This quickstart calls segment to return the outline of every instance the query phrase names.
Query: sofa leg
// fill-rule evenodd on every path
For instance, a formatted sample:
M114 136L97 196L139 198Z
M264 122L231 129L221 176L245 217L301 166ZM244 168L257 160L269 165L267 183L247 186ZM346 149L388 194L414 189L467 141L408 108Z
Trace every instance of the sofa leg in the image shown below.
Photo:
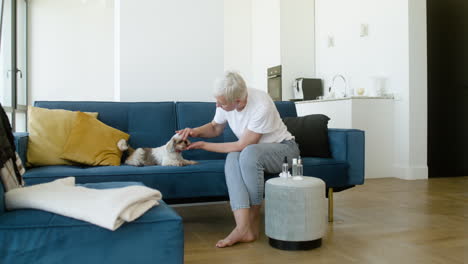
M333 222L333 188L328 188L328 220L329 222Z

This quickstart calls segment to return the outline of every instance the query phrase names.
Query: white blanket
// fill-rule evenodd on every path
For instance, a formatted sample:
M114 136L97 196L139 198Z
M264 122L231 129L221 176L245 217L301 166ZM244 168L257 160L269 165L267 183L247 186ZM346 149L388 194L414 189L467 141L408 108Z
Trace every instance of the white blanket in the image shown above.
M14 189L5 193L5 205L8 210L19 209L38 209L89 222L102 227L113 231L120 227L123 223L132 221L139 217L152 207L159 204L158 201L163 197L159 191L143 186L130 186L121 188L105 189L93 189L77 186L75 186L75 177L68 177L51 182L27 187Z

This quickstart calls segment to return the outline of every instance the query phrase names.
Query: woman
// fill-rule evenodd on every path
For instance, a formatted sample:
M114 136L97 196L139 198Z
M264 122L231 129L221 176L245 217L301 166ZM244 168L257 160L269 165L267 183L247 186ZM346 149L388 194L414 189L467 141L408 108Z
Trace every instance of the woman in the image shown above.
M256 240L259 235L259 214L263 199L264 185L264 172L273 173L279 173L285 156L289 159L299 156L299 150L294 138L287 130L270 96L262 91L254 89L248 89L242 77L234 72L226 72L220 80L216 81L214 94L217 108L213 121L202 126L194 128L186 128L177 132L185 139L189 137L197 137L210 138L218 136L223 133L226 124L228 124L237 137L239 141L226 143L211 143L202 141L194 142L187 149L202 149L208 151L223 153L228 153L225 165L225 171L226 181L229 193L231 207L235 218L236 226L232 232L225 238L217 242L216 247L227 247L239 242L250 242Z

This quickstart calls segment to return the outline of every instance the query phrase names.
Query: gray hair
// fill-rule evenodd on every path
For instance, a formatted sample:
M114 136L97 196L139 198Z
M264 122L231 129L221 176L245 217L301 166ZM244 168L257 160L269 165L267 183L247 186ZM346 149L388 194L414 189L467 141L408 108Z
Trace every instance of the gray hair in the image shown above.
M214 97L220 96L224 97L228 103L231 103L238 99L242 100L247 97L247 88L245 82L239 73L231 71L226 71L222 78L216 79L214 87Z

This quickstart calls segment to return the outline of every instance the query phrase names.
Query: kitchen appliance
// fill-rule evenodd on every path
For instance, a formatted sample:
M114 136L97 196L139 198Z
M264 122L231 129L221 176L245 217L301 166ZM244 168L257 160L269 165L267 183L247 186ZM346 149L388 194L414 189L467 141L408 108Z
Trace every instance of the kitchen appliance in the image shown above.
M277 65L279 66L272 67L267 69L268 83L268 93L274 101L281 101L282 99L282 72L281 65Z
M292 86L293 88L294 99L297 100L316 100L318 96L323 96L323 84L321 79L307 78L299 78L295 79Z

